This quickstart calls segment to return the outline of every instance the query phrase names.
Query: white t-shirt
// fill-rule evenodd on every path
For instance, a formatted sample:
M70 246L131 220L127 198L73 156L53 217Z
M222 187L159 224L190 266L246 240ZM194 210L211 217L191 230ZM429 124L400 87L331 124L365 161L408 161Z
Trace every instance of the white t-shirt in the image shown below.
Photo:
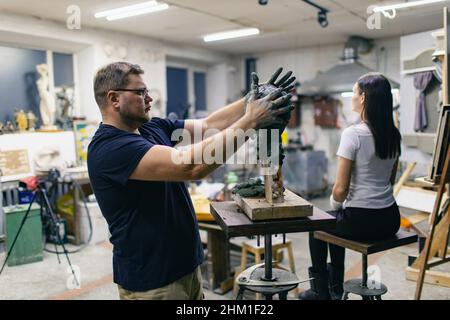
M389 207L395 202L392 186L390 182L390 177L396 158L388 159L381 159L375 155L375 145L373 136L368 126L364 122L347 128L343 132L337 154L339 156L353 161L350 188L345 203L345 207L351 207L370 208L375 209Z

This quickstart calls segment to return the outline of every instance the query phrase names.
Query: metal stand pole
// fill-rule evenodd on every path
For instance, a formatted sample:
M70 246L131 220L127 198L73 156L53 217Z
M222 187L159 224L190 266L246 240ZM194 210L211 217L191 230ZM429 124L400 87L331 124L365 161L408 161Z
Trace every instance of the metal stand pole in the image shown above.
M268 281L273 281L272 268L272 241L271 234L269 234L264 236L265 238L265 252L264 256L265 266L265 276L263 280Z

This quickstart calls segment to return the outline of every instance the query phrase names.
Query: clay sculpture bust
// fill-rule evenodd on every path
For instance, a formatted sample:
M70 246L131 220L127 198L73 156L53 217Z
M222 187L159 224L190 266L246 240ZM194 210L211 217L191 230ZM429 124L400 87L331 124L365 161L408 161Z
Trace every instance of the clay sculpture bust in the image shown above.
M290 97L292 96L289 92L294 88L293 84L296 78L295 77L291 77L292 73L291 71L287 72L281 79L277 80L283 69L279 68L266 83L259 84L259 79L256 73L252 73L252 91L247 94L246 99L247 101L255 90L257 99L265 97L268 95L273 93L281 88L283 90L277 95L285 101L277 107L280 109L288 107L291 105ZM270 123L257 129L279 129L279 144L280 148L279 153L279 160L277 164L281 165L284 158L281 146L281 135L285 128L291 116L291 112L287 112ZM267 138L268 156L270 157L271 153L270 146L271 146L270 135L268 135ZM258 150L258 160L259 158L259 148L261 143L258 136L257 148Z
M289 72L277 81L278 76L282 73L282 68L279 68L266 83L260 84L257 74L252 72L252 81L251 90L246 96L245 100L263 98L269 95L276 94L275 98L282 101L278 104L273 102L272 107L280 109L280 114L275 118L271 119L265 124L256 129L278 129L277 141L272 145L272 134L268 132L265 138L259 134L257 136L257 158L260 166L274 168L276 169L276 177L272 180L266 180L268 175L274 175L269 171L265 173L265 184L270 181L275 185L271 187L272 193L270 199L276 199L282 201L284 190L281 171L281 168L284 157L281 141L281 135L288 123L293 107L290 100L292 95L289 93L294 87L293 83L296 78L291 76L293 72ZM264 196L266 191L261 182L254 181L237 187L234 193L256 196ZM272 147L277 145L279 150L272 150ZM264 150L263 154L260 154L260 150ZM261 149L264 144L266 148Z

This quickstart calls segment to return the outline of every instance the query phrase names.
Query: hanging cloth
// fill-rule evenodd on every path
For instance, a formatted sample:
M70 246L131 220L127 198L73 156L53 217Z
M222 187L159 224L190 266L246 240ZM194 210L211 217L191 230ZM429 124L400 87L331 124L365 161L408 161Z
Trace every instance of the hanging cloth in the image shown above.
M425 101L425 91L432 79L434 73L430 72L425 72L419 73L414 76L414 87L419 91L419 95L416 104L415 122L414 129L416 131L423 131L427 128L428 124L427 114L426 110Z

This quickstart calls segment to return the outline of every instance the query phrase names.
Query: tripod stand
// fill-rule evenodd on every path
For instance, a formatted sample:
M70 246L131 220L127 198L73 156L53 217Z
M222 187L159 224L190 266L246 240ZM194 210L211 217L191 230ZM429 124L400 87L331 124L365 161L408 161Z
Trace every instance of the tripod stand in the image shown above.
M26 221L31 209L33 203L38 199L39 199L41 210L41 220L47 222L44 224L48 225L52 233L52 236L56 236L57 242L54 241L55 249L57 245L61 245L71 270L76 285L79 286L79 282L77 278L69 257L68 252L62 238L59 230L60 224L56 215L53 210L51 203L49 199L46 187L46 182L41 180L38 184L37 189L20 224L20 225L14 239L8 252L5 260L0 270L0 274L2 273L5 266L23 227ZM55 250L57 252L58 262L61 263L58 252L58 250Z

